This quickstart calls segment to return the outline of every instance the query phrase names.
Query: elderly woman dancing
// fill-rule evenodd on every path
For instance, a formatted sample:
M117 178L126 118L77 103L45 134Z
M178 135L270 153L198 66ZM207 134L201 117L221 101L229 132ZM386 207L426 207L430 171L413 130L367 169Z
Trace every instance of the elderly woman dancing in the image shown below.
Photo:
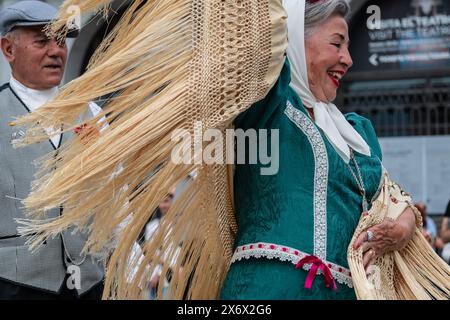
M236 165L234 185L237 221L239 227L236 239L237 250L222 292L221 298L264 299L355 299L347 257L347 249L361 215L370 209L371 201L377 196L383 181L382 153L374 129L368 120L354 113L343 115L332 102L335 98L339 83L353 64L349 51L348 27L345 19L349 12L349 6L344 0L306 2L306 8L300 1L286 0L284 4L288 17L288 39L287 59L277 83L266 98L254 105L235 120L237 128L257 128L278 129L280 137L280 166L278 174L273 176L260 176L258 166ZM412 236L415 228L415 214L408 207L397 221L386 221L374 226L363 235L357 245L363 245L365 267L388 251L401 249ZM308 272L315 261L323 276Z

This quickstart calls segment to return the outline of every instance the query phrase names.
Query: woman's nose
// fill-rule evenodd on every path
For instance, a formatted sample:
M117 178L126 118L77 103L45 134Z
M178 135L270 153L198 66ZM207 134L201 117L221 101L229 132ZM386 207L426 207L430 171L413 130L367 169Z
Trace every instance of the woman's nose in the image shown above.
M341 63L347 66L347 68L349 68L353 65L353 61L349 52L346 48L342 54L341 59Z

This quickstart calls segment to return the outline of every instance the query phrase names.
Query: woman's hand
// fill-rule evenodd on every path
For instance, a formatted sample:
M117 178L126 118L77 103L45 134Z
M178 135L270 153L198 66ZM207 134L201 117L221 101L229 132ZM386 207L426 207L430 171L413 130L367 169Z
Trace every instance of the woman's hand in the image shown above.
M366 272L368 267L379 257L388 252L400 250L404 248L412 237L415 230L415 216L413 211L408 207L399 217L397 220L386 219L380 224L372 226L360 234L352 247L356 250L362 246L363 254L363 261ZM369 232L373 235L370 240L368 236Z

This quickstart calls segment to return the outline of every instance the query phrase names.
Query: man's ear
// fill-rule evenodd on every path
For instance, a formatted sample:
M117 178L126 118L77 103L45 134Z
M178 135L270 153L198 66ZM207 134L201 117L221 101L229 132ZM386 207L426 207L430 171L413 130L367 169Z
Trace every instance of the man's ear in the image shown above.
M14 62L15 58L14 54L13 41L8 37L2 37L0 40L1 49L7 61L10 63Z

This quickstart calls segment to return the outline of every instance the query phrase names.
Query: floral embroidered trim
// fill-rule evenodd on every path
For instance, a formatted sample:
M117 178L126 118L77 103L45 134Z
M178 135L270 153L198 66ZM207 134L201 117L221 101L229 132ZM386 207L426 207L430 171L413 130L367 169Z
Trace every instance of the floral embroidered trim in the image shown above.
M244 258L246 259L255 258L264 258L271 259L275 258L281 261L288 261L296 265L300 260L309 255L299 250L290 247L278 245L277 244L265 243L260 242L260 243L247 244L242 246L237 247L232 257L231 264ZM336 264L323 260L324 264L329 268L335 280L340 283L346 285L351 288L353 288L353 284L350 270ZM302 268L308 272L311 268L311 264L305 264ZM319 268L318 274L322 274L322 272Z
M302 112L296 109L292 106L291 102L287 101L287 106L285 110L285 113L290 120L306 135L312 147L315 161L314 184L314 255L322 260L326 261L327 235L327 219L326 215L327 199L328 171L328 156L324 142L320 133L311 120Z

